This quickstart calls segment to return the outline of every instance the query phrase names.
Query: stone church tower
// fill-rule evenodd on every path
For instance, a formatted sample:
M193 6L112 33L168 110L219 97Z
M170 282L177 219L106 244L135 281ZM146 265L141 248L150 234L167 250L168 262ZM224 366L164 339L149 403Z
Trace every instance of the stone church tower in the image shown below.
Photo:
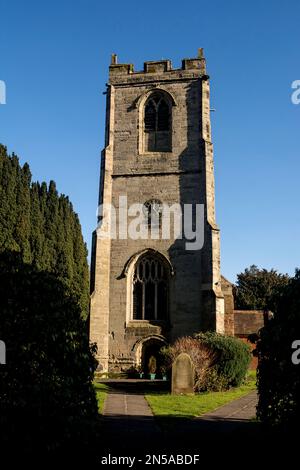
M112 205L118 213L125 200L128 208L133 204L141 204L143 208L141 219L147 229L154 227L158 236L150 237L130 237L119 217L116 223L116 236L102 237L103 213L100 213L98 229L94 232L92 253L91 282L90 340L97 343L98 349L99 371L121 371L137 365L146 365L150 355L156 354L163 345L173 342L178 337L206 330L224 331L224 300L221 288L219 230L215 220L213 149L211 138L209 83L202 49L198 49L198 57L183 60L181 69L173 69L170 60L145 62L143 71L135 72L132 64L118 64L114 54L109 69L109 81L107 87L107 98L105 147L102 153L99 204ZM162 207L175 205L183 208L185 204L202 207L201 228L205 243L198 249L188 249L186 233L181 238L171 231L169 238L161 236ZM127 220L133 219L130 213Z

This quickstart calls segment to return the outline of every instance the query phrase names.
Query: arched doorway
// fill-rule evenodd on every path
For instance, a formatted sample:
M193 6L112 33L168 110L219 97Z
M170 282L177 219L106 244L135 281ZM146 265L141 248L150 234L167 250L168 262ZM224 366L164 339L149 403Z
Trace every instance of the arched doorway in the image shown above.
M141 341L137 349L137 361L140 366L142 371L146 374L150 373L149 372L149 366L150 358L154 356L156 363L156 373L158 374L160 370L161 364L161 360L160 351L163 347L167 345L166 341L163 337L157 336L153 336L144 339Z

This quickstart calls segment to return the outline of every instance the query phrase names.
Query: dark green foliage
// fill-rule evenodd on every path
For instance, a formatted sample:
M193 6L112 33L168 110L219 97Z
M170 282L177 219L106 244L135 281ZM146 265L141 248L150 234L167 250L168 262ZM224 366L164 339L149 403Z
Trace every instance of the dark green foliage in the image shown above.
M237 276L238 279L235 291L235 305L237 309L273 309L273 299L281 289L283 287L288 283L289 277L288 275L279 274L276 270L272 270L260 269L253 265Z
M210 370L207 376L207 385L209 389L222 389L232 387L240 386L245 378L250 363L251 357L250 347L239 339L231 336L227 336L212 332L203 333L197 334L196 337L203 345L214 353L216 358L213 366Z
M300 365L293 364L292 359L293 350L292 343L296 340L300 340L300 272L298 269L295 276L276 298L274 316L259 333L256 351L258 358L258 390L259 394L258 415L263 422L269 425L278 425L290 430L299 425L300 415Z
M198 333L194 338L190 337L182 337L176 340L173 345L166 347L161 350L161 362L167 369L171 368L174 361L179 354L186 353L190 356L195 368L195 382L194 389L199 392L206 391L220 391L241 385L246 376L251 358L250 347L237 338L223 335L212 332Z
M6 365L1 367L0 384L0 424L3 431L2 443L13 441L16 451L25 450L29 452L62 450L75 441L79 440L78 444L85 445L86 426L97 417L97 405L92 382L96 364L94 346L90 347L78 300L67 286L54 275L37 269L31 265L23 263L22 254L14 252L0 253L0 338L5 341L7 354Z
M77 297L80 305L83 317L86 318L88 313L89 293L89 277L87 259L87 251L83 239L79 220L67 196L57 194L55 183L51 181L48 188L46 183L32 183L30 171L26 163L22 168L16 155L9 156L4 146L0 144L0 253L9 250L15 251L20 253L25 263L31 263L39 270L46 271L54 274L68 286Z
M19 188L19 184L20 178L19 179L20 167L17 157L13 154L9 159L6 152L6 148L0 145L0 211L0 249L21 250L15 238L15 234L18 217L17 196Z

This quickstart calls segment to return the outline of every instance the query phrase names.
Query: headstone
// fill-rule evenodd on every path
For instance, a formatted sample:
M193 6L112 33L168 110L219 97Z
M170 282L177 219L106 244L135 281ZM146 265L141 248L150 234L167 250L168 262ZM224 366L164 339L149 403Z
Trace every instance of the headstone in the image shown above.
M177 356L172 366L172 394L194 394L194 367L192 361L190 357L187 353L182 353Z
M0 340L0 364L6 364L6 346L4 342L5 341Z

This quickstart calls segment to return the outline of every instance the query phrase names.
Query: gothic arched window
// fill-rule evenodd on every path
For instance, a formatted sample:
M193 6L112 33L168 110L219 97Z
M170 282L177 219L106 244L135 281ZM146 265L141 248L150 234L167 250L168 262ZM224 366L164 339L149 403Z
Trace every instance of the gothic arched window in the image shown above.
M169 275L167 266L159 259L155 256L151 255L146 255L141 257L136 264L133 277L133 320L166 320L168 315L167 313L168 305L168 287Z
M145 144L145 150L149 152L164 152L171 151L171 104L164 94L159 92L155 92L150 96L146 102L144 112L144 122Z
M145 221L148 227L161 227L162 219L162 209L163 207L161 202L157 199L153 199L146 201L143 205L143 212L145 216Z

